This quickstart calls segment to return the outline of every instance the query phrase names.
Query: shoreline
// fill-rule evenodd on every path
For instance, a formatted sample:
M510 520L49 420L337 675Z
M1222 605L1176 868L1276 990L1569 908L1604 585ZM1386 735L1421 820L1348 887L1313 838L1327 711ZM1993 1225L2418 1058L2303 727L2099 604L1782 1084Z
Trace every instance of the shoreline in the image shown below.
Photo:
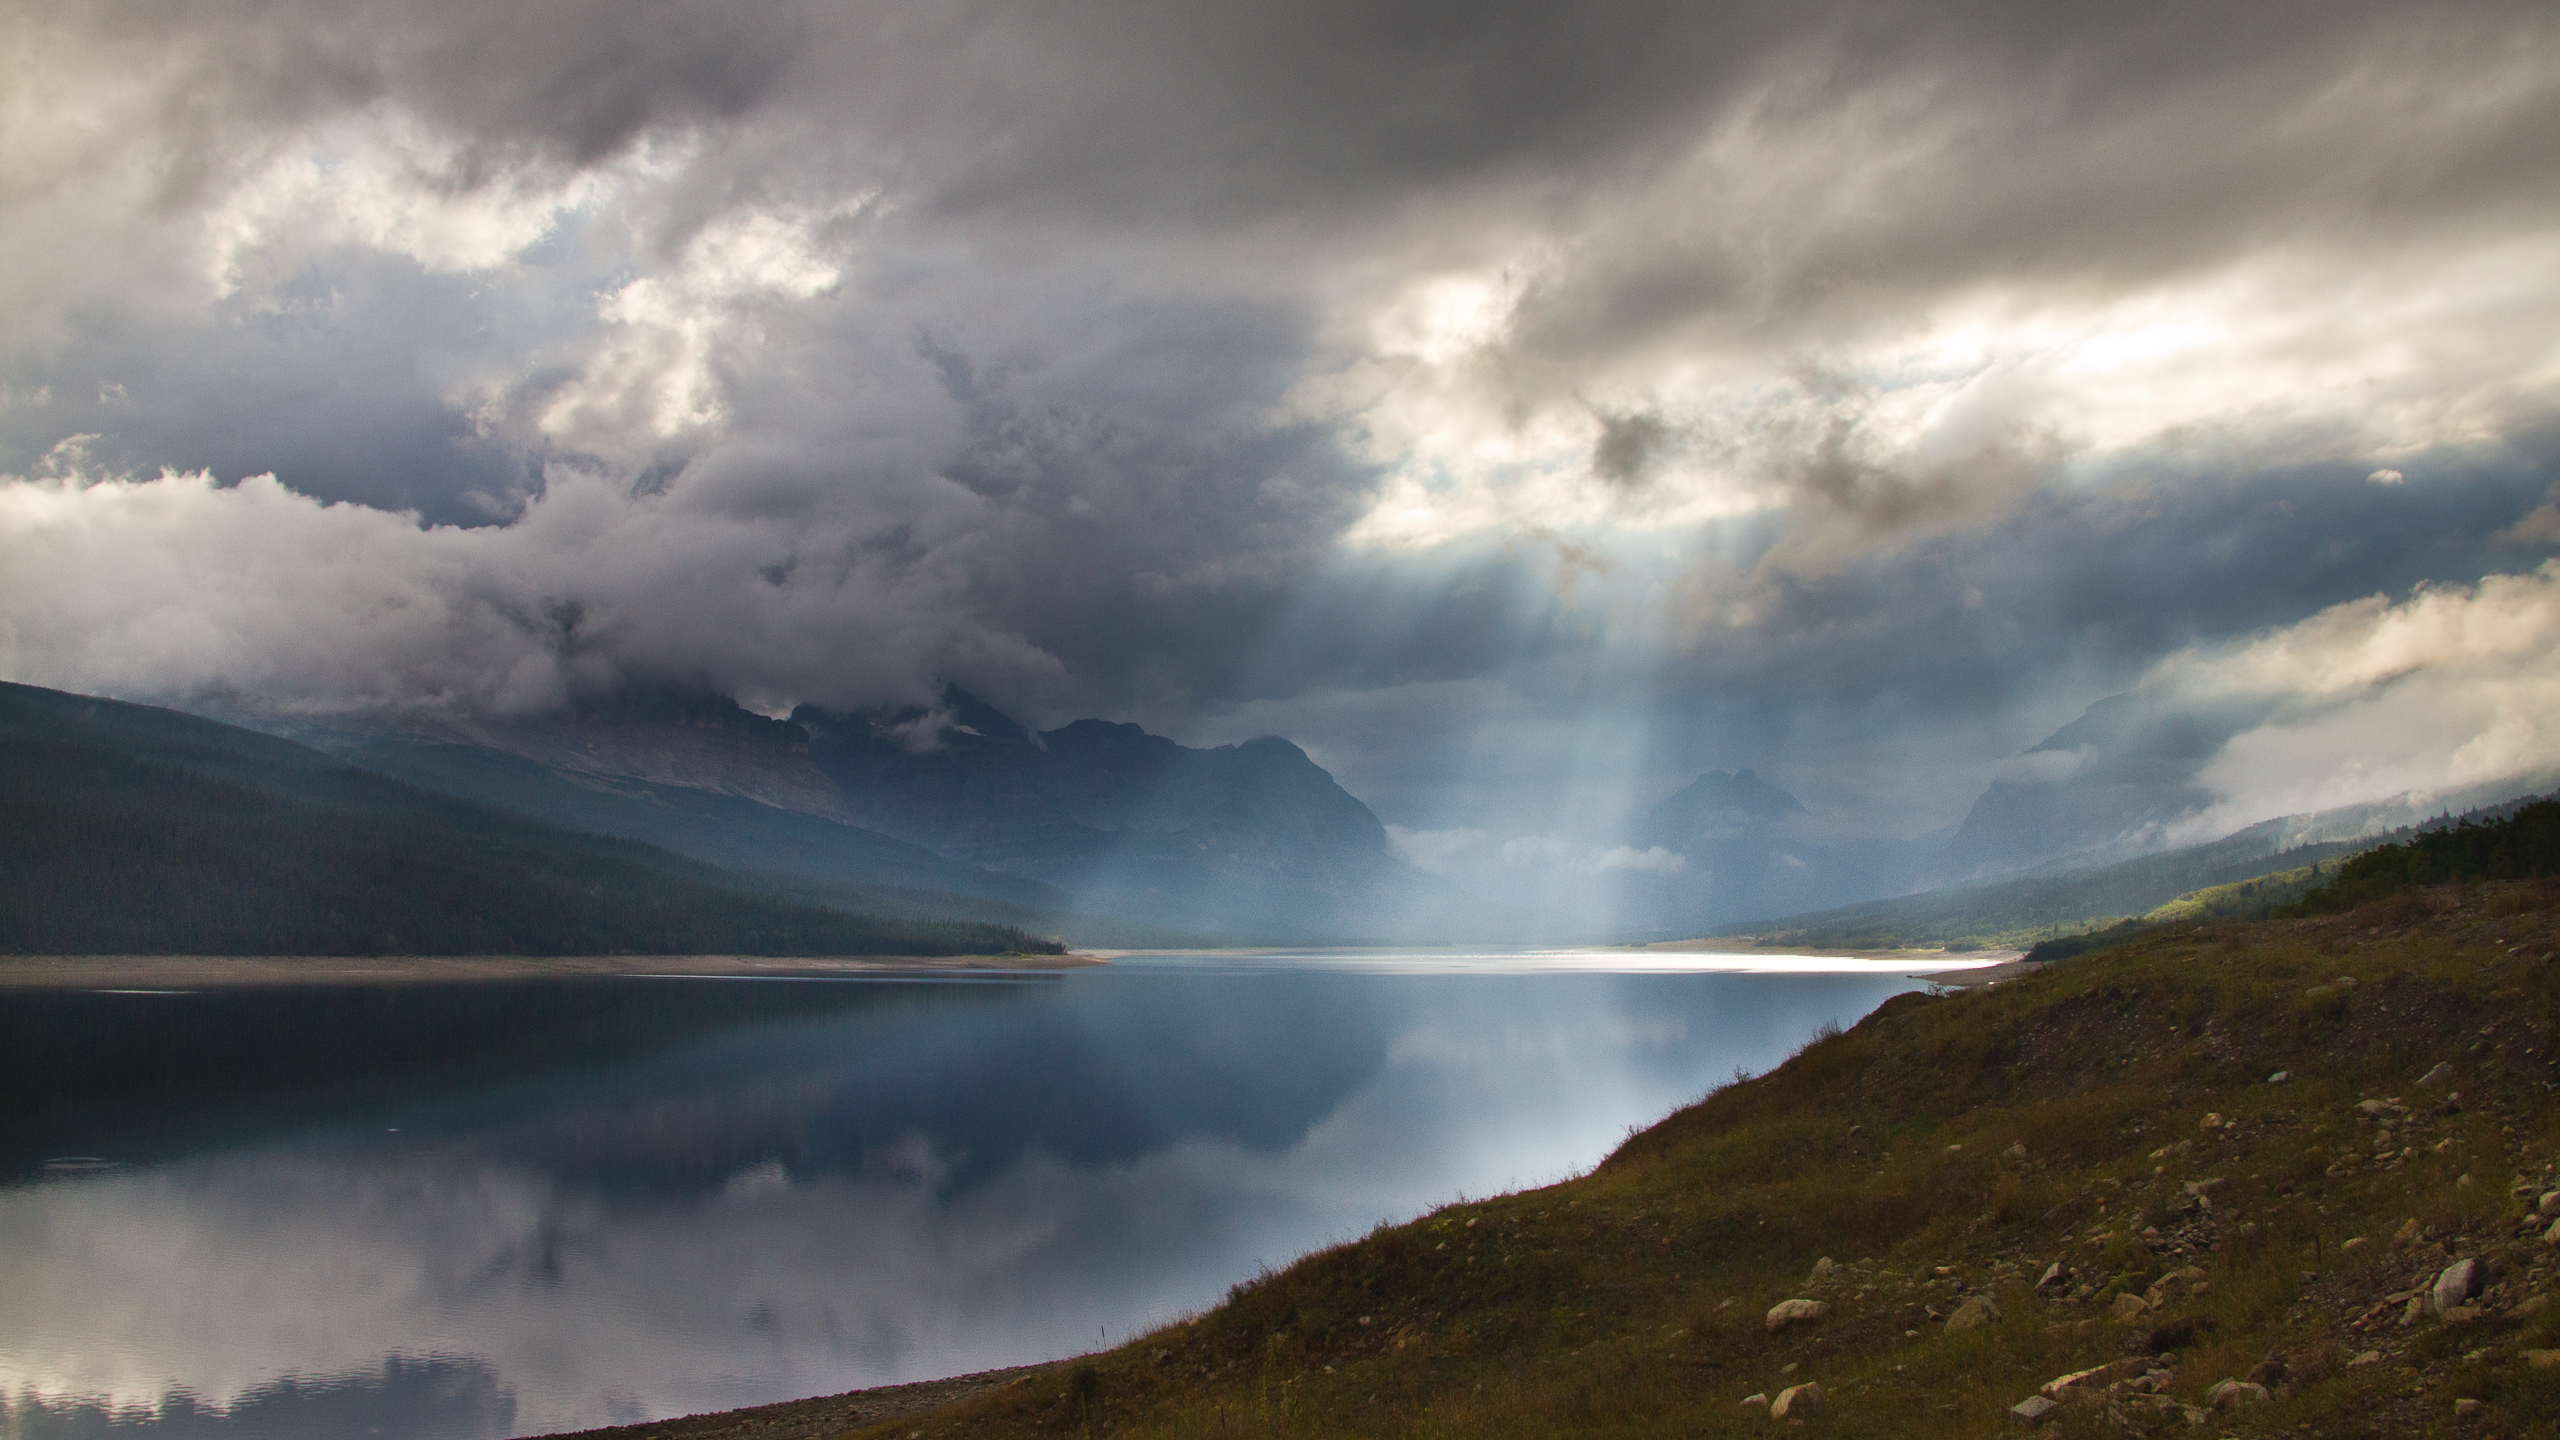
M953 973L1054 972L1107 964L1108 960L1085 952L1056 955L876 956L794 957L727 955L498 956L202 956L198 955L0 956L0 989L205 989L318 984L388 985L635 976L801 979Z
M1932 947L1862 949L1839 947L1795 948L1763 945L1747 937L1712 937L1650 942L1640 948L1673 953L1724 954L1748 955L1757 954L1801 955L1816 958L1845 958L1977 964L1985 961L2006 965L2024 957L2025 951L2009 948L1954 952Z
M1073 1357L935 1379L866 1388L834 1394L632 1424L568 1432L549 1432L526 1440L821 1440L857 1428L919 1414L1009 1386L1070 1363Z

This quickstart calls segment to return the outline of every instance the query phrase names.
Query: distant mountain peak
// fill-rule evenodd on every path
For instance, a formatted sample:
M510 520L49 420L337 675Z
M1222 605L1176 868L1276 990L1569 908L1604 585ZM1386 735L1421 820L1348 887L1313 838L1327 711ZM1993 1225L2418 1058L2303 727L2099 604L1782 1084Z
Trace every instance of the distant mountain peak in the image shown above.
M1660 835L1690 835L1707 828L1723 828L1739 823L1766 823L1809 812L1794 796L1745 767L1732 771L1706 771L1689 785L1652 809L1648 832Z

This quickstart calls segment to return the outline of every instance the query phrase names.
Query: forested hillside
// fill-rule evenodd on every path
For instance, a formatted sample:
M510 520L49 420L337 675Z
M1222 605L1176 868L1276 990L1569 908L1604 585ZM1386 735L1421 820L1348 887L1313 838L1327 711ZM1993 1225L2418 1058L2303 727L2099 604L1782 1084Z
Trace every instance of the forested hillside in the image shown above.
M0 953L434 954L745 953L785 955L1053 951L1059 947L1005 927L966 923L901 923L748 893L727 873L648 846L561 830L353 769L301 746L172 712L8 684L0 687Z

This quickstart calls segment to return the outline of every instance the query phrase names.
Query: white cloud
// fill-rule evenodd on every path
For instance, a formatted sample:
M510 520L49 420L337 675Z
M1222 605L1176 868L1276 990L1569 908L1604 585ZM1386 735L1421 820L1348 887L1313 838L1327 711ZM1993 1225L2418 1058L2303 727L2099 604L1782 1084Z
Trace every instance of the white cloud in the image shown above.
M1622 845L1599 852L1590 863L1595 872L1622 870L1663 875L1681 873L1687 866L1686 856L1657 845L1641 850Z
M2256 695L2278 700L2273 718L2232 738L2197 777L2218 798L2209 811L2180 828L2199 838L2277 816L2560 772L2560 560L2531 572L2490 576L2475 586L2428 586L2397 601L2378 595L2332 607L2298 623L2237 644L2183 653L2159 665L2146 685L2164 693L2197 698Z
M848 505L823 513L739 513L723 508L715 479L641 497L594 475L556 469L546 493L502 528L421 527L412 517L350 504L325 505L260 475L228 488L199 473L154 479L0 478L0 612L11 679L77 690L169 699L235 692L292 711L536 711L630 673L717 674L750 702L797 698L843 703L912 695L925 676L977 661L1036 675L1053 663L1029 645L978 620L961 598L967 577L931 553L896 555L860 545L866 517Z
M1450 860L1478 849L1489 838L1484 830L1468 827L1428 830L1410 829L1400 825L1390 824L1385 827L1391 842L1411 862L1424 869L1437 873Z
M1577 844L1557 835L1516 837L1502 845L1501 856L1506 865L1525 868L1546 868L1593 875L1622 871L1667 875L1682 872L1687 866L1686 856L1657 845L1641 849L1625 845L1605 846Z

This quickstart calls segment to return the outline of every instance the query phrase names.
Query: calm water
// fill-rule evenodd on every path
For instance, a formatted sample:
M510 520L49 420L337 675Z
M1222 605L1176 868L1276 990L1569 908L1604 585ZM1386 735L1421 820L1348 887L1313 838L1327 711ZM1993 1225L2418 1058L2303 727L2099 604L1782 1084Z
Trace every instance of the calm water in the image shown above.
M1134 958L1061 976L833 981L637 978L354 989L0 995L0 1429L9 1437L128 1435L499 1437L638 1420L987 1368L1080 1351L1211 1303L1255 1270L1455 1197L1550 1181L1589 1167L1633 1127L1916 984L1907 965L1849 973L1728 973L1629 954L1462 957L1416 954Z

